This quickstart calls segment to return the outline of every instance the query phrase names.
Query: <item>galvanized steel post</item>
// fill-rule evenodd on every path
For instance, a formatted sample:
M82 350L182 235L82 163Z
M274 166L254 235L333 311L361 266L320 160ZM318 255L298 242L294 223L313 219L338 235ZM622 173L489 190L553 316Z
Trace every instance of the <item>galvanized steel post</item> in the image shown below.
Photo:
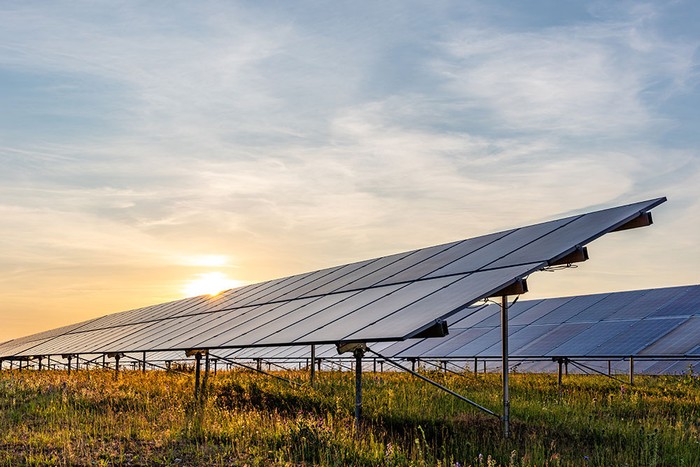
M120 353L116 353L115 358L115 368L114 379L117 380L118 378L119 373L119 369L120 363L119 365L120 357L121 357Z
M315 384L315 372L316 352L315 345L313 344L311 345L310 368L310 384L313 388Z
M200 384L201 362L201 353L195 353L195 393L194 391L195 400L199 400L200 388Z
M509 388L509 364L508 331L508 299L506 294L501 297L501 320L502 342L502 364L503 386L503 421L504 437L506 438L510 437L509 416L510 409Z
M355 387L356 391L355 412L355 426L359 431L362 413L362 358L365 352L363 348L356 348L353 352L355 359Z
M629 381L630 385L633 385L634 383L634 359L631 355L630 358L630 363L629 370L630 372L629 377Z

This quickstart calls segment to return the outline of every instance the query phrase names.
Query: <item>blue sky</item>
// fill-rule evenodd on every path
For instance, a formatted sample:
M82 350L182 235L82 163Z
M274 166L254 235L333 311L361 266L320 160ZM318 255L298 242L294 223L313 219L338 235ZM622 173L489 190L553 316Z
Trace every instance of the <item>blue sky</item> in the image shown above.
M329 2L7 1L0 3L0 289L1 340L103 314L181 297L187 284L213 273L233 280L251 282L460 239L577 212L662 196L670 200L654 212L656 224L651 228L608 236L590 246L591 260L575 270L532 276L530 298L699 283L700 179L700 3L692 1L616 2L533 1Z

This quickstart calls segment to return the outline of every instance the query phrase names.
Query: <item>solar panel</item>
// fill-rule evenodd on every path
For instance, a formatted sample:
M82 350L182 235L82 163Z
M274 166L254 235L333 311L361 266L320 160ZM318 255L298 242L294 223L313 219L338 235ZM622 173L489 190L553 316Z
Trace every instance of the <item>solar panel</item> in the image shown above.
M542 317L561 307L571 300L571 298L555 298L541 301L535 306L529 309L524 313L519 315L511 320L512 324L530 324L536 321Z
M575 340L583 332L591 326L591 324L585 323L565 323L555 328L551 331L540 338L535 340L530 344L524 346L514 351L513 355L528 356L569 356L578 355L578 353L568 353L576 348L568 347L561 349L561 353L557 353L560 346L563 346L572 340Z
M603 294L603 298L593 306L583 310L577 314L567 319L567 322L576 323L590 323L600 321L608 318L622 308L643 296L648 291L635 291L621 292L609 294Z
M605 298L606 294L598 294L600 295L579 296L570 300L534 321L532 322L537 325L544 324L559 324L565 322L570 318L580 313L596 304Z
M644 318L652 314L660 308L675 300L679 294L677 288L666 288L664 289L658 289L650 290L637 300L622 308L614 314L610 316L610 320L639 319Z
M649 317L660 317L683 316L688 316L694 314L698 314L698 310L700 310L700 288L691 286L681 287L676 289L678 292L676 298L649 315Z
M466 308L523 278L598 237L614 230L665 201L660 198L639 203L570 217L440 245L295 275L232 289L214 297L200 296L113 314L73 326L0 345L0 356L35 355L75 353L162 351L228 348L267 347L259 352L278 355L300 355L294 350L275 352L268 347L346 342L373 342L403 340L417 336L437 322L455 316L454 325L465 326L479 318L483 327L498 320L497 313L473 313ZM513 307L513 317L524 322L537 317L545 308L521 304ZM429 344L420 344L428 351ZM429 350L435 353L439 345ZM515 323L511 330L520 329Z
M664 336L660 336L656 341L641 351L639 355L684 355L689 353L700 341L700 313L697 311L700 310L700 305L696 310L699 316L694 316L688 319L671 332Z
M546 356L585 356L593 353L602 344L627 332L634 322L626 321L608 321L606 322L601 322L590 325L583 323L579 326L587 326L584 330L562 344L549 351ZM576 326L572 324L568 326Z

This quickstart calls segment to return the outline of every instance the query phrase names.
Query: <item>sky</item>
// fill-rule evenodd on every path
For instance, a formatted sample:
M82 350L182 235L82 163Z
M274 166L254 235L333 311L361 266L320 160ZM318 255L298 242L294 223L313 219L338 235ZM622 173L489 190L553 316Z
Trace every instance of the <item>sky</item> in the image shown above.
M200 284L245 284L442 243L593 210L667 195L669 201L654 210L652 227L607 235L589 245L590 260L575 269L531 275L526 299L700 283L700 28L699 1L335 1L0 1L0 6L0 341L119 311L199 294Z

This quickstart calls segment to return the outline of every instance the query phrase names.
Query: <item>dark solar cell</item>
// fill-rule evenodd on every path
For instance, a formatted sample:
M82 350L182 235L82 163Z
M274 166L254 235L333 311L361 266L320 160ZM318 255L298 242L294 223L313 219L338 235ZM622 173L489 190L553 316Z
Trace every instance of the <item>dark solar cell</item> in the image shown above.
M652 314L659 309L676 299L678 295L677 288L653 289L648 291L639 298L610 316L610 320L639 319L644 318Z
M510 322L513 324L530 324L536 321L542 317L563 306L572 300L571 298L554 298L541 301L535 306L529 309L525 312L513 318Z
M489 309L481 312L477 315L468 317L459 321L459 327L466 327L470 326L485 327L492 327L500 325L501 319L501 305L492 302L497 301L500 303L500 297L489 299ZM538 305L540 301L523 301L519 300L512 305L513 300L509 300L509 312L508 310L509 322L516 324L523 324L525 323L515 321L518 317L529 312L529 310Z
M542 356L549 355L560 356L573 355L568 353L557 354L555 350L561 345L568 342L572 339L579 335L591 325L587 323L575 323L573 324L563 324L558 326L548 333L535 340L530 344L524 346L513 352L514 355L529 356Z
M501 332L500 328L494 328L466 343L446 356L455 358L458 357L467 358L476 356L482 354L487 349L501 342ZM520 330L523 326L511 326L509 329L509 336ZM491 355L495 357L500 356L500 346L499 350Z
M586 356L592 354L598 355L597 348L604 343L628 332L633 322L627 321L618 321L614 322L601 322L593 324L582 332L559 346L548 352L547 355L556 356Z
M463 272L475 271L493 263L498 259L532 242L536 239L553 231L572 220L570 219L562 219L517 229L473 251L430 273L426 277L436 277ZM529 262L511 263L505 263L501 266L511 266ZM530 262L543 262L542 258Z
M475 326L493 316L497 316L500 320L500 307L494 304L490 303L486 305L479 301L478 304L468 307L456 313L448 319L448 322L454 318L454 323L450 324L450 328L469 328Z
M416 280L427 275L432 272L465 256L467 256L513 232L511 229L510 231L500 232L457 242L450 244L450 247L442 250L438 253L420 261L396 274L391 276L377 284L386 284ZM469 267L463 270L456 268L453 273L456 274L470 272L476 269Z
M607 296L607 294L599 294L597 295L579 296L570 300L533 322L535 324L559 324L565 322L572 317L584 311L585 310L593 307Z
M677 287L678 292L676 299L661 307L656 311L650 314L649 317L692 316L690 315L700 316L700 287L697 286Z
M610 293L592 307L583 310L577 314L567 319L567 322L575 323L586 322L595 322L607 319L613 314L622 308L641 298L647 291L634 291Z
M671 332L663 336L658 336L653 343L641 351L639 355L685 355L695 347L700 341L700 317L691 317Z
M656 319L642 320L635 323L629 328L623 338L612 338L595 349L595 354L600 355L634 355L641 350L646 347L655 340L663 336L683 322L684 318L671 318L669 319Z
M359 331L345 336L342 340L381 340L391 333L396 336L408 337L421 331L426 326L432 324L435 320L449 315L500 289L505 284L512 282L514 278L522 277L537 269L540 265L535 264L474 273L466 276L425 297L419 301L394 312L383 317L377 317L376 321ZM486 289L492 292L485 293ZM449 276L455 278L461 276Z

